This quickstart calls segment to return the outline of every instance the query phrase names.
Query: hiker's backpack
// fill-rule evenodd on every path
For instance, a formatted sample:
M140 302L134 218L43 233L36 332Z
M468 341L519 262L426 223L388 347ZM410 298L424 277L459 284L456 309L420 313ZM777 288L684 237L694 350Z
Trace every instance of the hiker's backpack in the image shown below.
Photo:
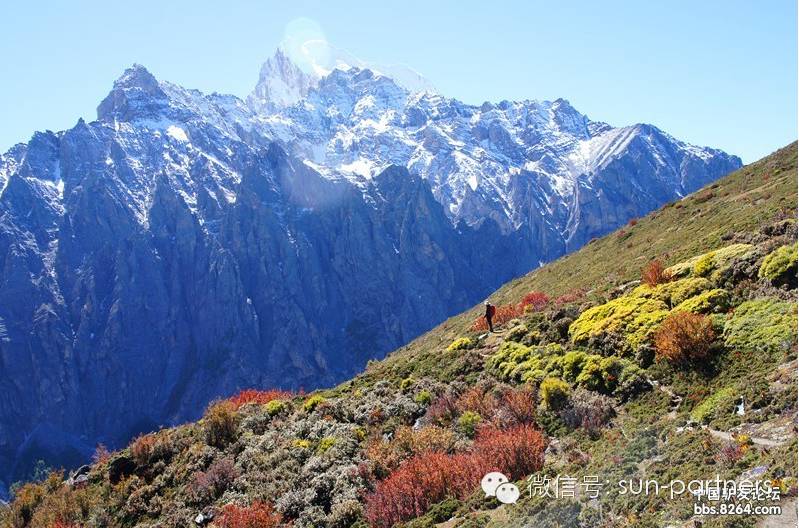
M496 307L494 305L490 305L488 311L489 317L494 317L496 311Z

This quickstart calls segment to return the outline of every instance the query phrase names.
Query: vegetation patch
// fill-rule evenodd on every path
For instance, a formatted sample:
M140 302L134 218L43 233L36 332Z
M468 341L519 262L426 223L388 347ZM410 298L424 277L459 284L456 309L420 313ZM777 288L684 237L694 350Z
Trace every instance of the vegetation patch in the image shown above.
M714 417L732 413L735 402L736 392L733 387L726 387L717 391L704 400L691 411L691 418L698 423L709 423Z
M602 305L591 308L583 312L569 327L569 333L574 344L587 344L590 338L611 334L616 334L624 336L630 346L634 348L645 342L651 335L659 324L668 314L668 306L662 301L633 294L620 297Z
M796 284L797 270L797 244L781 246L766 256L763 261L758 273L759 277L769 280L774 284Z
M558 411L565 407L568 401L571 389L568 383L558 378L546 378L541 384L539 390L541 401L545 404L547 408L553 411Z
M725 345L731 348L758 350L768 349L773 350L781 349L788 350L795 344L797 329L797 303L783 301L772 298L762 298L745 302L738 306L726 322L723 333Z
M731 265L736 260L745 256L753 251L755 247L750 244L733 244L701 255L696 261L693 267L693 274L701 277L705 277L718 274L722 272Z
M703 292L713 288L713 284L707 279L699 277L695 277L671 281L657 286L653 288L645 285L638 287L633 291L634 295L658 299L671 307L676 306L688 299Z
M310 396L304 403L303 408L308 412L312 412L318 407L326 401L324 397L318 394Z
M731 304L731 297L729 292L724 289L715 288L701 293L685 300L679 304L674 309L675 312L690 312L703 314L720 313L726 312L729 308Z
M470 338L466 337L460 337L452 342L447 348L447 351L451 352L461 350L468 349L472 347L474 343Z

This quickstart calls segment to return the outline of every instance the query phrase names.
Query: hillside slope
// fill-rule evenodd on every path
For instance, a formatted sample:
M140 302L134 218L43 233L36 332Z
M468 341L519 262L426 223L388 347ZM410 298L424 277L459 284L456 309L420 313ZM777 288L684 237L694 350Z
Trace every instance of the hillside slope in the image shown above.
M453 318L338 387L309 395L266 390L248 391L212 405L199 422L144 435L117 453L98 451L96 461L65 481L60 473L17 489L14 503L0 514L1 527L166 526L271 527L290 523L296 527L388 526L459 528L514 526L682 526L697 520L708 526L756 526L758 516L696 517L690 497L607 493L593 500L586 491L561 499L528 496L525 478L597 476L609 482L641 478L658 480L756 477L772 479L781 493L796 496L796 181L797 145L792 145L498 290L491 298L503 318L494 334L479 328L481 306ZM504 505L480 492L480 477L489 470L502 471L518 484L523 496L516 505ZM645 268L648 284L639 283Z
M502 284L627 222L741 167L740 159L715 149L687 144L648 124L617 128L586 118L563 100L471 105L437 95L413 93L389 77L358 67L308 79L280 53L267 66L250 104L233 96L203 93L160 80L138 64L125 71L97 107L97 119L65 130L38 132L0 156L0 358L0 386L8 397L0 399L0 498L10 482L30 475L33 460L69 465L89 455L96 441L119 448L141 431L197 419L210 401L242 387L265 385L311 389L333 385L361 371L369 359L379 358L483 298Z
M780 214L790 217L796 216L796 167L797 147L794 143L721 179L681 200L667 204L657 211L635 221L604 238L593 240L584 247L501 287L488 299L494 304L499 305L520 299L526 292L540 290L553 297L580 290L599 297L626 283L640 278L641 267L653 259L659 258L667 262L675 262L723 245L736 233L745 233L755 230ZM437 348L450 342L482 312L481 305L449 319L388 358L389 362L416 351Z

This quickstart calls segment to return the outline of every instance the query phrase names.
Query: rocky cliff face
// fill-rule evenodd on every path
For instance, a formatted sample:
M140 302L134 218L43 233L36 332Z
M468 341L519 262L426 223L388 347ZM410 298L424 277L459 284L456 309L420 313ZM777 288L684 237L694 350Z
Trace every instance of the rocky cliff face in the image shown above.
M583 117L565 101L486 104L478 108L429 92L415 92L367 69L335 70L319 79L303 74L283 57L264 69L258 90L246 103L232 96L208 95L157 80L139 65L127 70L98 108L98 119L59 133L42 132L0 156L0 467L5 484L23 476L37 458L68 466L85 458L99 441L116 446L138 432L197 416L210 399L250 386L314 387L334 383L477 301L504 282L739 167L741 161L720 151L689 146L646 124L616 129Z

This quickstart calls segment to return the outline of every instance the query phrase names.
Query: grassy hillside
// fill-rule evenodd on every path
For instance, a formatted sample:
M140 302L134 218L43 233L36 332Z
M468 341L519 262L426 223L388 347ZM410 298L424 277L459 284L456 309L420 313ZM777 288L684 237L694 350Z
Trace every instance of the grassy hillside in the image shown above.
M491 297L503 318L494 334L479 327L481 306L451 319L337 388L304 395L259 388L210 405L202 421L142 436L117 453L98 450L95 462L67 481L62 473L17 488L13 504L0 511L0 527L215 526L222 528L309 527L356 527L455 528L539 526L621 527L658 526L755 526L762 515L695 516L693 498L683 495L619 493L618 481L722 478L738 480L752 475L770 479L783 496L777 504L789 509L796 496L796 193L797 148L794 144L502 288ZM522 490L518 504L504 505L480 491L480 479L487 471L502 471ZM561 476L577 478L574 497L548 498L529 493L527 478L539 483ZM608 483L593 499L584 478Z
M501 287L490 299L493 304L500 305L517 301L530 291L544 291L553 297L582 289L591 296L600 298L620 285L640 278L641 267L655 258L673 263L724 245L735 234L755 231L777 217L795 218L797 205L797 144L793 143L758 161L746 166L711 185L679 201L671 203L601 239L596 239L575 253L567 255ZM448 343L469 327L472 321L482 313L481 305L448 320L389 357L388 364L424 350L436 349Z

